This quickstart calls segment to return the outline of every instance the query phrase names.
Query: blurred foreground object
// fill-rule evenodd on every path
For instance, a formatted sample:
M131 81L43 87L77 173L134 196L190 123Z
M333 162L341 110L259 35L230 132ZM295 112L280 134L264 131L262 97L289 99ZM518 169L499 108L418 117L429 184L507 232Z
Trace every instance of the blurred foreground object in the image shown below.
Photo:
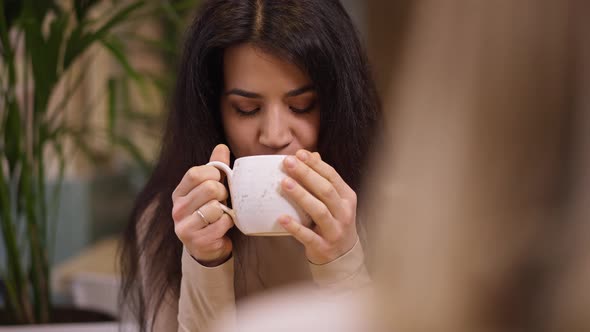
M384 99L390 116L385 145L376 157L377 170L368 187L377 189L369 202L367 219L375 222L379 239L376 254L380 320L389 330L485 331L512 330L590 330L587 312L590 296L588 246L589 231L588 160L589 102L588 5L580 1L418 1L413 4L400 60L391 85L393 92Z

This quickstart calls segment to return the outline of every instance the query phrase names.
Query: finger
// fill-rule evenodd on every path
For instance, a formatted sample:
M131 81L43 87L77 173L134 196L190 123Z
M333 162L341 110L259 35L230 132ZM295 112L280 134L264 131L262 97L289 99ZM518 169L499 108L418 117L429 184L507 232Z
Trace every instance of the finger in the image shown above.
M229 215L224 214L214 223L213 223L201 230L202 234L201 236L208 239L212 241L219 239L225 236L229 229L231 229L234 225L233 221Z
M328 180L335 188L339 195L343 198L351 199L356 197L356 193L350 187L341 177L335 169L331 166L323 161L318 153L313 153L313 154L308 151L301 149L296 154L297 158L307 165L316 172L324 178Z
M209 219L205 220L199 215L197 211L178 222L178 228L183 230L183 232L192 232L197 231L209 225Z
M223 214L223 210L219 206L220 202L213 200L202 206L196 210L190 216L186 217L192 221L189 222L198 225L197 229L203 228L218 221ZM200 216L199 211L201 214Z
M285 171L291 176L300 184L311 193L326 205L333 215L337 216L342 209L342 199L333 184L303 162L292 156L287 156L284 161Z
M195 188L187 195L176 199L172 211L172 216L175 221L182 220L187 216L194 213L199 207L212 200L221 201L227 199L227 190L224 185L217 181L211 180L207 180Z
M180 240L184 243L186 243L197 236L199 231L205 227L204 223L196 213L191 215L190 215L183 219L179 221L175 221L174 229L176 234Z
M175 225L175 232L179 238L184 243L192 243L194 248L198 248L198 252L205 253L212 253L222 251L224 251L229 243L229 248L231 251L231 240L224 236L230 228L233 227L233 221L228 215L224 214L216 222L202 228L202 220L194 220L194 216L191 216L183 220Z
M181 181L174 191L172 195L173 201L190 193L192 190L203 182L209 180L220 181L221 177L221 172L215 168L216 167L203 165L204 166L196 166L191 168L186 172Z
M312 246L311 247L317 246L322 241L321 237L310 229L302 225L289 216L284 215L280 217L278 221L284 229L292 235L296 239L306 247Z
M216 222L221 218L224 213L225 212L221 209L219 201L215 200L212 200L207 203L198 209L203 215L208 223L211 224Z
M210 160L211 161L219 161L224 163L229 166L230 160L230 151L228 147L224 144L218 144L214 149L211 155Z
M210 162L213 161L218 161L223 163L229 166L230 162L230 151L228 147L224 144L218 144L214 149L210 157ZM225 177L225 173L224 172L220 172L221 174L221 178L220 182L224 182Z
M311 194L304 188L292 179L290 178L286 178L281 183L283 192L306 212L307 212L322 231L328 233L332 233L336 231L336 222L331 213L325 204Z

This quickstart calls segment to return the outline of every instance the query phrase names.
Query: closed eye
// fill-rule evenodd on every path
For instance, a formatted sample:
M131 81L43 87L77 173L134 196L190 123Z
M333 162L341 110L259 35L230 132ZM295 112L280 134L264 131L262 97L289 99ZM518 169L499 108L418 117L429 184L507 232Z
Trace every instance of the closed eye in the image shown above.
M245 110L247 109L241 109L238 107L234 106L235 111L236 111L239 116L252 116L256 114L261 109L259 108L251 109Z
M316 105L316 102L314 101L308 106L304 108L299 108L291 106L290 107L291 111L298 114L303 114L308 113L314 109Z

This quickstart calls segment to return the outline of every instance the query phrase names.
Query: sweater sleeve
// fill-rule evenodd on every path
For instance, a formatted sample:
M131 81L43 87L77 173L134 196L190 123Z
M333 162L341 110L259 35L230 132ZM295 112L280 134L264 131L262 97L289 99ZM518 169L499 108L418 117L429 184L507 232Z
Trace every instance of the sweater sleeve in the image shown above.
M184 247L182 255L182 274L180 294L178 305L178 332L185 332L189 331L194 332L205 331L214 322L222 316L226 319L230 316L232 321L227 321L223 323L232 327L235 323L235 312L236 308L234 286L234 260L232 257L226 262L218 266L210 268L199 264Z
M352 249L332 262L320 265L309 263L313 281L320 287L332 291L337 292L353 290L365 287L371 286L372 281L365 265L365 255L361 243L358 239Z

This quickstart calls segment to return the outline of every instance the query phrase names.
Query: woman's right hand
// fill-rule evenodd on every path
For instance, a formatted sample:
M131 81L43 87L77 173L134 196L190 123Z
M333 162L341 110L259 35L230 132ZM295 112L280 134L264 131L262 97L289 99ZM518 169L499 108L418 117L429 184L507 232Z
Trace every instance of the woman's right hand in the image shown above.
M201 264L210 267L219 265L226 261L232 252L232 243L226 233L234 225L231 217L223 212L219 206L228 196L227 190L221 182L222 174L218 169L212 166L203 165L190 168L185 174L181 181L175 189L172 195L173 204L172 217L175 223L175 232L190 254ZM221 144L216 146L212 153L210 160L223 162L229 165L230 150L226 145Z

